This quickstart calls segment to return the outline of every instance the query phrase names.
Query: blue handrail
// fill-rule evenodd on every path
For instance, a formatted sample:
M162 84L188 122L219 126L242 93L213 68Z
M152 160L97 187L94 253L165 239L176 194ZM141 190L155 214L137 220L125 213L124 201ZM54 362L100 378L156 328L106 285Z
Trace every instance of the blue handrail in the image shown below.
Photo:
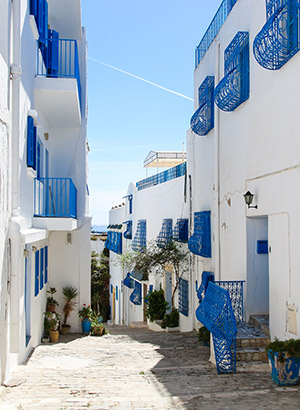
M223 0L208 28L199 44L196 48L195 53L195 69L198 66L205 54L211 44L221 28L231 11L237 0Z
M81 86L79 64L77 40L69 39L47 38L47 45L41 44L41 39L38 40L37 45L37 75L55 78L74 78L77 80L79 101L81 102ZM52 69L52 63L54 59L57 60L56 68Z
M163 183L168 181L185 175L186 171L186 162L183 163L178 165L167 170L147 178L140 181L136 183L137 190L140 190Z
M34 217L54 217L77 218L77 190L71 178L35 178L34 183Z

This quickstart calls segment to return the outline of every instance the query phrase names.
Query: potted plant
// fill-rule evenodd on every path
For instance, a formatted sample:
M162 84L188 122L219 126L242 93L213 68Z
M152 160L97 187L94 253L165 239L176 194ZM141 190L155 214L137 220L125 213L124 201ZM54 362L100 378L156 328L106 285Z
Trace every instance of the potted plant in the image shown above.
M57 343L59 335L59 330L58 332L60 321L60 316L58 313L54 312L46 312L44 313L47 324L47 326L49 329L50 341L53 343Z
M179 325L179 313L178 309L174 308L173 308L170 313L166 313L162 321L161 326L163 329L168 328L177 328Z
M204 346L210 346L210 333L208 329L204 326L203 326L199 328L198 335L198 341Z
M67 321L71 313L74 309L76 304L76 300L75 299L78 295L78 289L72 286L65 286L67 287L63 287L62 291L65 302L65 304L63 308L64 318L61 328L61 333L66 335L69 331L71 326L67 323Z
M82 320L82 330L83 334L87 335L90 333L91 325L91 320L93 313L92 309L91 309L90 305L83 304L83 306L81 310L79 310L79 316Z
M42 339L43 344L44 343L48 343L50 339L50 324L49 320L48 315L50 312L44 312L44 331Z
M300 353L300 339L292 339L281 341L275 338L275 340L269 344L266 348L268 354L271 370L271 377L274 382L279 386L290 385L294 385L298 383L299 377Z
M97 313L93 313L91 320L91 327L93 335L97 336L101 336L105 334L106 332L106 330L104 324L101 322L103 322L103 318L98 314Z
M50 288L47 292L50 296L47 297L47 309L46 307L47 312L55 312L55 307L59 305L57 301L54 299L53 295L57 292L55 288L54 287L50 287Z
M150 322L161 320L164 318L168 304L165 300L164 293L163 289L161 287L159 291L155 290L148 294L147 296L147 300L146 305L147 305L146 316L149 318Z

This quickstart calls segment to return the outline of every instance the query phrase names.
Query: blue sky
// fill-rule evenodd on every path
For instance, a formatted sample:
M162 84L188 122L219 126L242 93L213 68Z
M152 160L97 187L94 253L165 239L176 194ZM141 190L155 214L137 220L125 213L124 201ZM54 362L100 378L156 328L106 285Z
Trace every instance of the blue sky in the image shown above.
M88 49L88 138L90 147L89 166L90 213L93 217L92 225L108 224L108 213L112 206L122 202L122 197L126 194L129 183L145 178L147 172L143 167L143 161L150 150L182 151L182 147L193 111L193 102L184 98L94 61L97 60L192 98L193 91L194 51L201 39L220 4L222 0L112 0L108 1L96 0L82 0L82 23L87 29Z

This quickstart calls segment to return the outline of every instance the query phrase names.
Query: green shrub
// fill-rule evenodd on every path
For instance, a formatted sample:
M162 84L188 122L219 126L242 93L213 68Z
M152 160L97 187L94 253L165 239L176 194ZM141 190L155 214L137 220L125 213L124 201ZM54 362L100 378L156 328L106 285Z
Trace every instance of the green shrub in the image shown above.
M147 303L146 301L147 306L146 315L150 320L152 322L156 320L160 320L164 318L168 304L165 300L164 295L164 291L160 287L160 290L155 290L148 294L147 297Z
M283 362L285 361L285 357L284 352L287 352L289 357L293 357L298 358L300 357L300 339L292 339L281 341L277 338L272 342L267 345L266 350L270 351L270 355L274 358L274 353L279 353L278 358L279 361Z
M173 308L170 313L166 314L165 315L162 321L161 327L163 328L170 327L178 327L179 325L179 313L177 309L175 308Z

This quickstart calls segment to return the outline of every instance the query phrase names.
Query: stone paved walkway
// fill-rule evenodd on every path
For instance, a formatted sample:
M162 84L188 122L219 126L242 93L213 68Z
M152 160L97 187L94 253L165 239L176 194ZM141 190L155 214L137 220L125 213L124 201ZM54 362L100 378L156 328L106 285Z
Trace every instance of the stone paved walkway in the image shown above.
M279 388L271 382L268 371L268 365L260 363L254 366L240 364L236 375L217 375L215 367L208 363L208 348L199 346L196 333L155 333L145 329L132 329L121 326L108 326L109 334L102 337L82 337L78 335L61 336L59 344L38 346L26 364L18 367L8 382L9 387L0 387L0 410L44 410L113 409L207 409L211 410L218 409L267 409L276 410L300 408L300 387Z

